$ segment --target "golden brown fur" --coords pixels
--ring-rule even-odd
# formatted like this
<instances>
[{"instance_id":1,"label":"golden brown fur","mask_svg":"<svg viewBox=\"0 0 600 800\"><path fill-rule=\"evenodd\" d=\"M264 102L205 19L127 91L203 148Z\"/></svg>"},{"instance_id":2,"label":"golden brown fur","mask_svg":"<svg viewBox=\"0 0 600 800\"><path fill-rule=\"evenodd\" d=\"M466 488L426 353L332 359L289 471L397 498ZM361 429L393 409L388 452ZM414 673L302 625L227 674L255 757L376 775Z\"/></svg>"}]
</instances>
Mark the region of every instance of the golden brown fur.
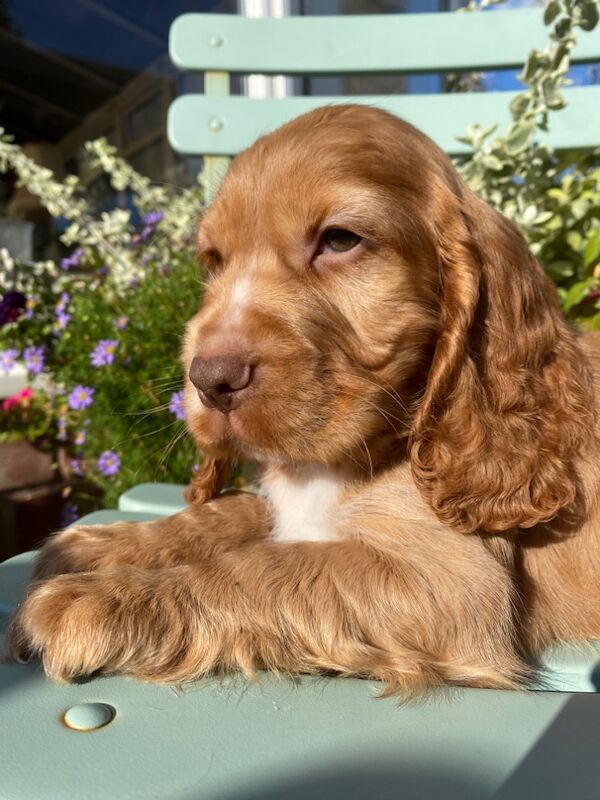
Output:
<instances>
[{"instance_id":1,"label":"golden brown fur","mask_svg":"<svg viewBox=\"0 0 600 800\"><path fill-rule=\"evenodd\" d=\"M560 315L553 288L513 225L474 196L432 142L405 122L365 106L317 109L263 138L236 159L200 228L198 247L211 272L202 308L189 324L184 353L186 374L193 359L240 355L253 361L253 378L230 413L203 404L189 378L185 386L188 426L207 457L204 470L191 486L185 512L154 522L71 529L50 539L41 551L32 588L11 626L10 649L16 657L41 656L48 675L61 680L97 671L119 671L152 681L184 681L222 670L324 672L380 678L394 691L409 692L437 683L512 688L528 680L527 659L552 641L600 637L600 527L598 453L593 380L599 376L598 339L577 336ZM218 495L232 461L246 457L262 467L268 499L246 494ZM349 230L361 239L342 253L323 243L332 229ZM285 528L292 503L300 503L296 532Z\"/></svg>"}]
</instances>

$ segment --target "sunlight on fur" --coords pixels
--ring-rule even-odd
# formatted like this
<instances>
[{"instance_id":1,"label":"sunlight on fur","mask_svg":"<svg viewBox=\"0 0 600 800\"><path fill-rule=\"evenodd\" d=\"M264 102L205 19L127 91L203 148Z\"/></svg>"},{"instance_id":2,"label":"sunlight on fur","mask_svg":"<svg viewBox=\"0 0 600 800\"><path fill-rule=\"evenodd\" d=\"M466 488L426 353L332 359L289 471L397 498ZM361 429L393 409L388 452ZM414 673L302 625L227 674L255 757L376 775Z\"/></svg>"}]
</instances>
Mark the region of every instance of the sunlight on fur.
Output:
<instances>
[{"instance_id":1,"label":"sunlight on fur","mask_svg":"<svg viewBox=\"0 0 600 800\"><path fill-rule=\"evenodd\" d=\"M317 109L262 138L235 159L198 231L198 254L210 273L202 306L188 325L183 354L187 424L206 461L187 491L188 508L172 517L147 522L73 528L51 537L39 553L32 587L10 626L9 649L15 659L41 658L47 675L61 682L96 672L129 674L143 680L178 683L226 671L335 674L383 680L386 692L406 697L436 685L512 688L528 685L531 659L551 642L600 638L600 532L598 448L594 393L600 372L599 337L574 333L560 314L553 287L513 224L478 199L460 179L446 156L420 131L381 110L351 105ZM262 494L220 493L234 464L241 459L255 460L264 476Z\"/></svg>"}]
</instances>

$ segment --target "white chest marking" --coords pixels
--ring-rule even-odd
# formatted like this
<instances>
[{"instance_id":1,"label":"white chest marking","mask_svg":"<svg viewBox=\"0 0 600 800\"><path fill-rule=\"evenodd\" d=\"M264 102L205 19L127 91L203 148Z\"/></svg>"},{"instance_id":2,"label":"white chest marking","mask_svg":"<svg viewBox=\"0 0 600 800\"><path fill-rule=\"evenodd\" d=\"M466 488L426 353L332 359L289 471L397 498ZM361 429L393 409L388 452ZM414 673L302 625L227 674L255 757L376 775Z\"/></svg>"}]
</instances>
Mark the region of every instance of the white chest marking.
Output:
<instances>
[{"instance_id":1,"label":"white chest marking","mask_svg":"<svg viewBox=\"0 0 600 800\"><path fill-rule=\"evenodd\" d=\"M344 483L338 475L329 470L316 468L293 474L278 472L267 477L263 483L263 488L274 512L275 522L272 537L279 541L330 541L336 539L335 508L340 496Z\"/></svg>"}]
</instances>

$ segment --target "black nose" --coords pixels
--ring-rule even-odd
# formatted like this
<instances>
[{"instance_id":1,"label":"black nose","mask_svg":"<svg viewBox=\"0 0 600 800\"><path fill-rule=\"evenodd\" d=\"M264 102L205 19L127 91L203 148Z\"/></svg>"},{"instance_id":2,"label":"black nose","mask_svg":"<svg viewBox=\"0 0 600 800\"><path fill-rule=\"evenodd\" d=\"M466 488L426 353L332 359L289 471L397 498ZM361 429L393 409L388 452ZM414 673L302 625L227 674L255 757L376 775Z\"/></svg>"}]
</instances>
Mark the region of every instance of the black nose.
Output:
<instances>
[{"instance_id":1,"label":"black nose","mask_svg":"<svg viewBox=\"0 0 600 800\"><path fill-rule=\"evenodd\" d=\"M239 400L239 393L252 383L254 372L254 365L244 357L234 356L219 356L206 359L195 357L190 365L189 378L197 389L202 402L209 408L216 408L225 412L233 409Z\"/></svg>"}]
</instances>

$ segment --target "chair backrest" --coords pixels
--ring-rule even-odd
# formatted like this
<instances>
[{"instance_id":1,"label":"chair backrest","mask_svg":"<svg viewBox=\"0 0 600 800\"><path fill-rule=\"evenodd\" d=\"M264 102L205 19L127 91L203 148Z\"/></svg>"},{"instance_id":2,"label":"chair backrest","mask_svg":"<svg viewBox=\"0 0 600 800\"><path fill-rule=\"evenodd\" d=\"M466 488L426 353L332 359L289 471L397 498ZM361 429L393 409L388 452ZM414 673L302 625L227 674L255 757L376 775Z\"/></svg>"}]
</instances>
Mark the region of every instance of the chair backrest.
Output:
<instances>
[{"instance_id":1,"label":"chair backrest","mask_svg":"<svg viewBox=\"0 0 600 800\"><path fill-rule=\"evenodd\" d=\"M249 18L233 15L187 14L175 19L170 32L170 53L174 64L183 70L205 72L205 95L183 95L174 101L168 113L168 136L173 147L180 153L206 156L208 192L212 194L229 158L260 136L300 114L327 103L362 102L381 107L413 123L437 142L446 152L457 154L467 149L455 138L463 133L469 123L508 125L510 118L508 107L512 92L487 92L347 97L300 96L258 99L230 95L230 73L253 74L320 75L414 73L491 70L521 66L532 47L544 47L549 32L542 22L542 8L478 13L437 13L320 17ZM600 144L600 85L567 89L568 107L554 117L548 140L557 148L587 148ZM572 55L572 62L600 62L600 25L593 32L580 34Z\"/></svg>"}]
</instances>

